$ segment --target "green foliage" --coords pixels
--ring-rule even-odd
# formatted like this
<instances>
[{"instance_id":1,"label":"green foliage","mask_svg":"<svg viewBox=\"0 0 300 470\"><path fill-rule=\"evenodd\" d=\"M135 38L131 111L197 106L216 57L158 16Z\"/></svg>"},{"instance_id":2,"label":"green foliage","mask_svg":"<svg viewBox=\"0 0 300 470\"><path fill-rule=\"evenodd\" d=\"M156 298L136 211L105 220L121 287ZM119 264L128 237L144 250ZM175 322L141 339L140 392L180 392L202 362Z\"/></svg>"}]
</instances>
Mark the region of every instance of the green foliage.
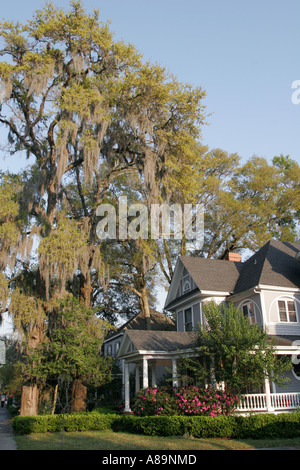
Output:
<instances>
[{"instance_id":1,"label":"green foliage","mask_svg":"<svg viewBox=\"0 0 300 470\"><path fill-rule=\"evenodd\" d=\"M275 438L291 438L300 436L300 413L284 413L276 415L268 414L258 414L246 417L242 416L221 416L214 418L207 416L157 416L139 417L131 415L103 414L95 412L90 413L66 414L64 424L66 432L94 430L104 430L111 429L116 432L124 432L154 436L179 436L188 435L198 438L234 438L243 439L250 438L254 439ZM61 432L63 424L63 415L44 415L42 416L18 416L13 419L13 428L16 433L23 434L53 432Z\"/></svg>"},{"instance_id":2,"label":"green foliage","mask_svg":"<svg viewBox=\"0 0 300 470\"><path fill-rule=\"evenodd\" d=\"M257 439L282 437L289 438L300 436L300 413L285 413L280 415L263 414L259 414L247 417L239 416L220 416L216 417L202 416L156 416L140 417L129 415L120 417L117 421L113 423L112 429L117 432L129 432L139 434L162 436L181 436L187 434L197 438L210 438L214 437L225 438L238 438L242 439L249 438Z\"/></svg>"},{"instance_id":3,"label":"green foliage","mask_svg":"<svg viewBox=\"0 0 300 470\"><path fill-rule=\"evenodd\" d=\"M200 357L210 365L211 380L217 383L224 382L226 390L234 394L239 394L249 387L263 385L266 376L272 377L272 381L278 382L281 374L292 367L290 362L278 360L274 346L269 343L267 335L258 324L252 325L247 317L233 304L219 306L213 302L209 302L203 309L207 325L199 325L198 351Z\"/></svg>"},{"instance_id":4,"label":"green foliage","mask_svg":"<svg viewBox=\"0 0 300 470\"><path fill-rule=\"evenodd\" d=\"M193 386L179 388L148 388L139 392L135 398L133 409L133 413L138 416L182 415L186 416L203 415L214 417L221 415L228 415L233 412L238 403L238 398L230 396L222 391L214 391L210 389L203 389Z\"/></svg>"},{"instance_id":5,"label":"green foliage","mask_svg":"<svg viewBox=\"0 0 300 470\"><path fill-rule=\"evenodd\" d=\"M113 414L100 414L96 412L89 413L78 413L61 415L51 415L29 416L18 416L13 419L13 428L16 433L21 434L52 432L57 432L62 431L63 425L63 419L64 421L64 429L68 432L74 431L99 430L111 429L112 424L118 420L118 416Z\"/></svg>"},{"instance_id":6,"label":"green foliage","mask_svg":"<svg viewBox=\"0 0 300 470\"><path fill-rule=\"evenodd\" d=\"M179 416L151 416L139 417L131 415L123 415L112 425L112 429L116 432L125 432L156 436L182 436L185 432L185 425L186 421L185 417Z\"/></svg>"},{"instance_id":7,"label":"green foliage","mask_svg":"<svg viewBox=\"0 0 300 470\"><path fill-rule=\"evenodd\" d=\"M104 337L110 327L106 322L97 318L93 309L84 307L72 295L68 295L63 298L54 300L51 304L51 312L49 304L47 335L39 348L35 349L30 358L28 372L32 378L57 381L60 376L68 377L73 380L80 379L89 384L101 385L109 381L111 370L111 360L100 355L101 348Z\"/></svg>"}]
</instances>

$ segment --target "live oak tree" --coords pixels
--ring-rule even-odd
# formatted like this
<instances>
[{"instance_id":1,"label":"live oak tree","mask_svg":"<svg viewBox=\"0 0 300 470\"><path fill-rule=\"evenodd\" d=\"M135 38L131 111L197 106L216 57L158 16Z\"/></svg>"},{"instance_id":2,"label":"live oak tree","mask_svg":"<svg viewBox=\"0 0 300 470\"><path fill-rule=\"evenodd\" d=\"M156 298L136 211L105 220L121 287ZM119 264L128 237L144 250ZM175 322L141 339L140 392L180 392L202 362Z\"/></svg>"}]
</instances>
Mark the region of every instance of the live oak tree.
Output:
<instances>
[{"instance_id":1,"label":"live oak tree","mask_svg":"<svg viewBox=\"0 0 300 470\"><path fill-rule=\"evenodd\" d=\"M114 179L133 168L143 175L144 185L153 201L160 193L159 182L163 181L170 165L180 167L179 157L183 159L188 154L190 143L200 135L200 124L204 123L202 100L206 94L200 89L180 83L159 66L144 62L134 47L114 40L107 24L102 23L97 12L86 14L80 2L72 1L68 12L58 8L49 3L24 24L5 21L0 24L1 48L0 52L1 102L0 122L8 131L8 151L12 154L26 153L30 166L23 175L22 194L20 198L20 211L27 216L26 238L36 235L40 239L38 275L45 285L44 309L47 317L47 304L56 293L63 294L66 288L72 289L72 274L79 283L80 301L87 307L92 304L94 289L105 280L99 244L96 234L96 210ZM34 340L43 339L45 325L34 320L28 324L32 331L39 330ZM30 303L32 295L22 293ZM29 310L24 303L24 313ZM75 244L72 251L71 240ZM63 248L68 241L68 248Z\"/></svg>"},{"instance_id":2,"label":"live oak tree","mask_svg":"<svg viewBox=\"0 0 300 470\"><path fill-rule=\"evenodd\" d=\"M202 253L206 253L208 257L223 258L228 251L240 251L247 249L255 251L272 238L287 241L299 241L299 234L297 227L299 223L300 211L300 166L288 156L273 157L271 164L264 158L254 156L243 164L239 164L226 182L224 188L216 193L212 203L207 206L205 224L205 242Z\"/></svg>"},{"instance_id":3,"label":"live oak tree","mask_svg":"<svg viewBox=\"0 0 300 470\"><path fill-rule=\"evenodd\" d=\"M288 157L276 157L271 164L256 157L242 165L238 156L219 149L211 150L201 144L201 126L205 123L204 90L180 82L161 67L144 61L141 55L132 45L114 40L108 25L100 21L98 12L86 13L79 1L72 1L68 12L49 3L24 24L4 21L0 24L1 49L0 76L0 122L7 131L7 153L13 155L26 154L29 166L20 176L2 176L0 188L1 252L0 300L4 309L10 287L12 291L10 308L20 329L25 329L27 341L37 346L45 340L50 312L48 307L53 299L71 292L86 309L96 305L99 313L103 312L100 293L112 291L117 284L138 298L139 308L150 308L155 276L159 269L169 284L178 255L187 253L222 258L228 250L254 249L268 238L295 239L299 212L299 166ZM128 239L110 244L111 250L97 236L97 208L118 185L121 178L125 181L123 188L125 195L131 191L129 174L138 180L134 196L142 195L148 209L153 202L203 204L205 211L205 241L200 251L187 246L186 240L152 240L148 242ZM38 260L29 257L33 240L38 244ZM31 269L34 280L30 289L22 280ZM137 303L129 297L136 309Z\"/></svg>"}]
</instances>

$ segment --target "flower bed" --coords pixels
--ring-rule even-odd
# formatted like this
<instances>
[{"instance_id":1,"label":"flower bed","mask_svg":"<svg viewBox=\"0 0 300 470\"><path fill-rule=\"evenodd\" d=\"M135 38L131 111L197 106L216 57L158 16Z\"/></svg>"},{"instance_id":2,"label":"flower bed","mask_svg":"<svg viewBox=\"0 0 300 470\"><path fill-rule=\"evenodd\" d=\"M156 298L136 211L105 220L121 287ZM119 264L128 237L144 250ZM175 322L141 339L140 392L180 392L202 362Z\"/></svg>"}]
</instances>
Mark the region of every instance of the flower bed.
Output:
<instances>
[{"instance_id":1,"label":"flower bed","mask_svg":"<svg viewBox=\"0 0 300 470\"><path fill-rule=\"evenodd\" d=\"M137 416L181 415L190 416L209 416L213 417L229 415L238 406L238 397L229 395L222 391L213 391L209 389L203 389L193 386L183 388L148 388L137 394L133 407L133 413Z\"/></svg>"}]
</instances>

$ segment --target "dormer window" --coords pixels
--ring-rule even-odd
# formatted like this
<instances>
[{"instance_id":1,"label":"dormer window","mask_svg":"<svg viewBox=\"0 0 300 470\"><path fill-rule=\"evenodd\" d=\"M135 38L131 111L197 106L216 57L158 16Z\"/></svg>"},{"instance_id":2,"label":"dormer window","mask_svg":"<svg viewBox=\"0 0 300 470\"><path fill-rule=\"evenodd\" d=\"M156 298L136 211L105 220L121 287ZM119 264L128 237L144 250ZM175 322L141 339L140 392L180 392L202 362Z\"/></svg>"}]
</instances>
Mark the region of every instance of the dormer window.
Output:
<instances>
[{"instance_id":1,"label":"dormer window","mask_svg":"<svg viewBox=\"0 0 300 470\"><path fill-rule=\"evenodd\" d=\"M190 289L190 283L189 281L185 281L183 288L183 291L184 293L189 291Z\"/></svg>"}]
</instances>

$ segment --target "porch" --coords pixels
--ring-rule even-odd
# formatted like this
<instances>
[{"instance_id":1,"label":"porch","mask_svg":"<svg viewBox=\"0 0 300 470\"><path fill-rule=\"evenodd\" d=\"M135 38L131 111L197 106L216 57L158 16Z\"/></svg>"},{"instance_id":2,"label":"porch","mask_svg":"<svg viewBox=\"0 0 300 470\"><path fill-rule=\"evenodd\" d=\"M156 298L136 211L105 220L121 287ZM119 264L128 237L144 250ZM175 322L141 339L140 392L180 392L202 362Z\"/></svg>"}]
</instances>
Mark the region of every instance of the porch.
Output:
<instances>
[{"instance_id":1,"label":"porch","mask_svg":"<svg viewBox=\"0 0 300 470\"><path fill-rule=\"evenodd\" d=\"M272 393L268 394L264 393L257 394L246 394L241 397L239 406L235 412L242 414L252 412L278 413L283 412L287 412L291 411L300 410L300 393Z\"/></svg>"},{"instance_id":2,"label":"porch","mask_svg":"<svg viewBox=\"0 0 300 470\"><path fill-rule=\"evenodd\" d=\"M157 387L157 370L158 366L167 367L171 375L172 384L174 388L179 385L177 373L178 363L182 357L193 357L195 354L194 346L195 342L195 337L193 333L189 332L174 332L133 330L126 332L120 348L119 357L123 362L123 385L125 404L125 412L130 412L130 375L134 376L134 386L136 394L142 388ZM270 381L266 378L264 386L264 393L255 393L242 395L236 413L240 414L257 413L276 413L300 410L300 392L286 393L287 392L276 393L272 393ZM283 351L279 350L277 354L295 354L294 348Z\"/></svg>"}]
</instances>

